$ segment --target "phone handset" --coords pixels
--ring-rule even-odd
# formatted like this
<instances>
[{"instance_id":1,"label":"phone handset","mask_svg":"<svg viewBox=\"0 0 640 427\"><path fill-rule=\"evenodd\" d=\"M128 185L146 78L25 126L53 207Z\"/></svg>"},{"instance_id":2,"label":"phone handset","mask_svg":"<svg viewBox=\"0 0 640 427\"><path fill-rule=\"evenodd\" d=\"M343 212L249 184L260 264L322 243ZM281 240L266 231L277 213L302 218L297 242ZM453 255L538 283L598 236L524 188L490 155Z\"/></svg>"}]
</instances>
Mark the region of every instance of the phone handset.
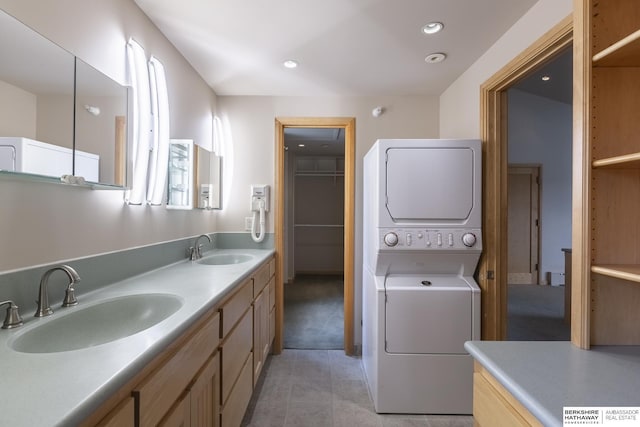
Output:
<instances>
[{"instance_id":1,"label":"phone handset","mask_svg":"<svg viewBox=\"0 0 640 427\"><path fill-rule=\"evenodd\" d=\"M269 209L269 185L251 185L251 209L253 213L253 218L251 230L251 237L254 242L262 242L265 236L266 220L265 221L266 213Z\"/></svg>"}]
</instances>

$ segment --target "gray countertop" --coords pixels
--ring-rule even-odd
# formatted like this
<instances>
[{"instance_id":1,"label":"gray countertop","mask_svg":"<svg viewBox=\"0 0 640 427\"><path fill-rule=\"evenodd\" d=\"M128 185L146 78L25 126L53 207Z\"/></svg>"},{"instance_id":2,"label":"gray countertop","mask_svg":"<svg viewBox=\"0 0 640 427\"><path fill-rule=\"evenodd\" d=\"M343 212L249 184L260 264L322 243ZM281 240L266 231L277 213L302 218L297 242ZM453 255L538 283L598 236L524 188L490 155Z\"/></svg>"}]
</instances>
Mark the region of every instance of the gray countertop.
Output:
<instances>
[{"instance_id":1,"label":"gray countertop","mask_svg":"<svg viewBox=\"0 0 640 427\"><path fill-rule=\"evenodd\" d=\"M183 261L106 286L83 296L77 307L63 308L53 307L56 313L46 318L33 318L30 313L22 313L26 325L16 329L0 331L0 377L2 386L0 392L0 412L2 418L14 426L65 426L76 425L86 418L210 308L273 254L273 250L236 249L209 251L205 256L215 253L242 253L254 255L252 260L241 264L218 266L201 265L190 261ZM21 353L11 349L11 343L23 334L36 327L101 301L128 295L147 293L166 293L179 296L183 304L180 309L163 321L134 335L104 344L78 350L53 353Z\"/></svg>"},{"instance_id":2,"label":"gray countertop","mask_svg":"<svg viewBox=\"0 0 640 427\"><path fill-rule=\"evenodd\" d=\"M545 426L563 426L562 411L564 406L592 406L599 407L614 406L618 407L625 406L640 407L640 346L596 346L589 350L582 350L568 342L520 342L470 341L465 344L466 350Z\"/></svg>"}]
</instances>

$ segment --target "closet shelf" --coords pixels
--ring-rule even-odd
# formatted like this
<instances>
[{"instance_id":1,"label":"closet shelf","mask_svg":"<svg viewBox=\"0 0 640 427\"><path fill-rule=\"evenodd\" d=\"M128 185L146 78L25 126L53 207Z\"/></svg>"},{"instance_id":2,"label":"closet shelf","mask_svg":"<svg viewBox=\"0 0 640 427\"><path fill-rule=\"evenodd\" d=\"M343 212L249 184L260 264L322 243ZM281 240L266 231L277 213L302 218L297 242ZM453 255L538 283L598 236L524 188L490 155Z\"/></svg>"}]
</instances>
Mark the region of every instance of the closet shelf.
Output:
<instances>
[{"instance_id":1,"label":"closet shelf","mask_svg":"<svg viewBox=\"0 0 640 427\"><path fill-rule=\"evenodd\" d=\"M345 226L341 224L296 224L293 226L298 227L306 227L325 228L342 228Z\"/></svg>"},{"instance_id":2,"label":"closet shelf","mask_svg":"<svg viewBox=\"0 0 640 427\"><path fill-rule=\"evenodd\" d=\"M592 265L591 270L593 273L625 280L640 283L640 265L634 264L605 264L601 265Z\"/></svg>"},{"instance_id":3,"label":"closet shelf","mask_svg":"<svg viewBox=\"0 0 640 427\"><path fill-rule=\"evenodd\" d=\"M316 171L310 172L298 171L294 174L297 176L318 177L342 177L344 176L344 172L339 171L335 172L320 172Z\"/></svg>"},{"instance_id":4,"label":"closet shelf","mask_svg":"<svg viewBox=\"0 0 640 427\"><path fill-rule=\"evenodd\" d=\"M640 66L640 30L638 30L594 55L592 59L594 66L605 67L629 67Z\"/></svg>"},{"instance_id":5,"label":"closet shelf","mask_svg":"<svg viewBox=\"0 0 640 427\"><path fill-rule=\"evenodd\" d=\"M593 168L626 168L631 169L640 168L640 152L633 153L619 156L612 157L596 160L594 160L592 164Z\"/></svg>"}]
</instances>

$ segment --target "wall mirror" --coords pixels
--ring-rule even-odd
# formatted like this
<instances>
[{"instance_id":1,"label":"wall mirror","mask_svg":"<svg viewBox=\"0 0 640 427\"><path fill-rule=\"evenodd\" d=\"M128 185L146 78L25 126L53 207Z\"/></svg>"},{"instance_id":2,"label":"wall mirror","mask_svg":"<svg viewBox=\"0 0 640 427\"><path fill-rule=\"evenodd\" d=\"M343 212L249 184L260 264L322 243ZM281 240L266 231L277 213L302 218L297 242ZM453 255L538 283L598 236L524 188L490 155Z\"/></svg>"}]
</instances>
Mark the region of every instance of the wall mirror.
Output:
<instances>
[{"instance_id":1,"label":"wall mirror","mask_svg":"<svg viewBox=\"0 0 640 427\"><path fill-rule=\"evenodd\" d=\"M221 186L222 158L214 153L200 146L196 146L194 174L195 180L194 189L195 187L194 207L201 209L221 209Z\"/></svg>"},{"instance_id":2,"label":"wall mirror","mask_svg":"<svg viewBox=\"0 0 640 427\"><path fill-rule=\"evenodd\" d=\"M12 172L21 172L59 177L64 174L72 174L73 127L74 101L74 56L45 38L4 12L0 12L0 112L0 169Z\"/></svg>"},{"instance_id":3,"label":"wall mirror","mask_svg":"<svg viewBox=\"0 0 640 427\"><path fill-rule=\"evenodd\" d=\"M126 87L120 85L75 57L70 53L0 9L0 120L0 170L5 173L51 177L51 181L59 181L63 174L82 176L88 181L121 188L126 182L128 93Z\"/></svg>"},{"instance_id":4,"label":"wall mirror","mask_svg":"<svg viewBox=\"0 0 640 427\"><path fill-rule=\"evenodd\" d=\"M126 176L128 89L116 82L76 57L75 110L75 157L76 175L83 176L89 181L112 185L122 186L126 185ZM98 174L84 175L81 168L88 162L90 157L83 153L90 153L99 157Z\"/></svg>"}]
</instances>

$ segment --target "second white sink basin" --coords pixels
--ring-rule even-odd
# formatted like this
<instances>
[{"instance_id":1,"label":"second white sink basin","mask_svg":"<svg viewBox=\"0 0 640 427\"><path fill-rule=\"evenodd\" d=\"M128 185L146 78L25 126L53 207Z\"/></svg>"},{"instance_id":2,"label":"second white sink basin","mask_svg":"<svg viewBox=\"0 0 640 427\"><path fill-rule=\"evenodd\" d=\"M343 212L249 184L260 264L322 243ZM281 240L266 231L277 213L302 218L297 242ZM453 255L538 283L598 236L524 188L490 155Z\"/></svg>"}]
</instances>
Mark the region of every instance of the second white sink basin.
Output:
<instances>
[{"instance_id":1,"label":"second white sink basin","mask_svg":"<svg viewBox=\"0 0 640 427\"><path fill-rule=\"evenodd\" d=\"M182 307L183 303L180 297L169 294L137 294L115 298L84 308L72 308L73 313L62 315L61 308L52 316L60 316L17 336L10 344L13 350L25 353L54 353L82 349L106 343L130 336L151 327L172 315Z\"/></svg>"},{"instance_id":2,"label":"second white sink basin","mask_svg":"<svg viewBox=\"0 0 640 427\"><path fill-rule=\"evenodd\" d=\"M195 261L200 264L211 265L225 265L238 264L250 261L254 258L253 255L245 254L214 254Z\"/></svg>"}]
</instances>

